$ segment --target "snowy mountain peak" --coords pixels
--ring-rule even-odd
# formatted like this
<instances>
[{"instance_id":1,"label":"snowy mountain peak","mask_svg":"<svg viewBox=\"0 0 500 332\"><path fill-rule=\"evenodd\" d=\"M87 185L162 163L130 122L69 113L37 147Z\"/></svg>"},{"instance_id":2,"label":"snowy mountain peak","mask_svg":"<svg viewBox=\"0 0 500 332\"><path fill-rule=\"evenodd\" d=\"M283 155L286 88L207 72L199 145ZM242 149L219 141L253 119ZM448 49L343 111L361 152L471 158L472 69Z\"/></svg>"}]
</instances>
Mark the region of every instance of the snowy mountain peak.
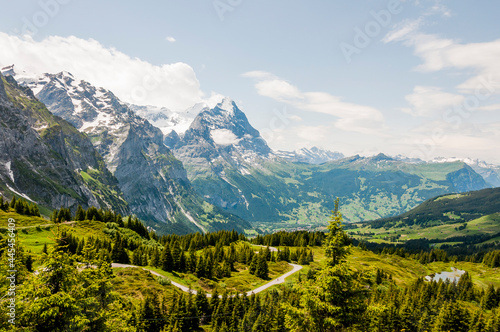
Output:
<instances>
[{"instance_id":1,"label":"snowy mountain peak","mask_svg":"<svg viewBox=\"0 0 500 332\"><path fill-rule=\"evenodd\" d=\"M180 160L204 159L211 164L223 162L232 165L242 174L247 174L246 168L256 164L260 160L273 157L271 150L258 131L250 125L246 116L230 98L226 98L213 108L204 107L194 120L187 131L179 136L173 132L166 137L165 143Z\"/></svg>"},{"instance_id":2,"label":"snowy mountain peak","mask_svg":"<svg viewBox=\"0 0 500 332\"><path fill-rule=\"evenodd\" d=\"M98 88L85 81L76 79L70 72L63 71L56 74L44 74L36 79L22 79L24 84L29 87L38 98L45 103L53 113L66 119L81 131L89 133L98 130L119 130L127 125L128 122L133 121L133 113L129 111L125 104L121 103L113 93L103 88Z\"/></svg>"},{"instance_id":3,"label":"snowy mountain peak","mask_svg":"<svg viewBox=\"0 0 500 332\"><path fill-rule=\"evenodd\" d=\"M304 148L296 150L291 152L287 151L279 151L275 152L276 155L282 158L289 160L293 162L299 162L313 164L319 164L331 161L342 159L346 156L339 152L334 152L327 150L321 149L317 147L313 147L311 148Z\"/></svg>"},{"instance_id":4,"label":"snowy mountain peak","mask_svg":"<svg viewBox=\"0 0 500 332\"><path fill-rule=\"evenodd\" d=\"M229 112L233 112L235 107L236 108L237 108L236 104L234 102L231 98L227 97L224 97L222 101L215 107L217 107L221 109Z\"/></svg>"}]
</instances>

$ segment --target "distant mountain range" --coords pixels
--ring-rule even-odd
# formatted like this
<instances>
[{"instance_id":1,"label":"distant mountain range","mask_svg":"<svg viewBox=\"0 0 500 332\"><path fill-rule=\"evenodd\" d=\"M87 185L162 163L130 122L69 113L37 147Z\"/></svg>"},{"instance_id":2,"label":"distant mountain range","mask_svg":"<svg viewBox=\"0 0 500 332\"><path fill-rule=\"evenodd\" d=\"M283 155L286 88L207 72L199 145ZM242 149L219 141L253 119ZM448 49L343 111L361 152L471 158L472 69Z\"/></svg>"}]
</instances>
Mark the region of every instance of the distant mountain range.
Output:
<instances>
[{"instance_id":1,"label":"distant mountain range","mask_svg":"<svg viewBox=\"0 0 500 332\"><path fill-rule=\"evenodd\" d=\"M393 159L382 154L370 158L357 156L345 158L339 153L326 152L316 148L289 153L272 151L257 131L248 122L247 118L234 102L227 98L213 109L206 107L200 112L186 132L180 135L173 131L166 136L165 143L184 164L194 188L208 201L252 222L283 222L291 224L323 224L332 207L336 197L342 198L342 207L345 218L350 221L371 219L399 214L410 209L426 199L443 193L467 191L489 187L483 178L464 162L440 163L410 163Z\"/></svg>"},{"instance_id":2,"label":"distant mountain range","mask_svg":"<svg viewBox=\"0 0 500 332\"><path fill-rule=\"evenodd\" d=\"M500 166L498 165L489 164L484 161L468 158L435 158L432 162L440 163L460 161L464 162L467 164L485 179L485 181L493 187L500 187Z\"/></svg>"},{"instance_id":3,"label":"distant mountain range","mask_svg":"<svg viewBox=\"0 0 500 332\"><path fill-rule=\"evenodd\" d=\"M284 159L294 162L299 162L311 164L320 164L331 161L339 160L345 158L344 154L338 152L334 152L322 149L315 147L309 148L311 149L305 148L299 149L291 152L285 151L277 151L276 155Z\"/></svg>"},{"instance_id":4,"label":"distant mountain range","mask_svg":"<svg viewBox=\"0 0 500 332\"><path fill-rule=\"evenodd\" d=\"M68 169L71 174L78 172L81 178L94 186L88 189L95 197L88 195L76 201L47 199L43 201L47 207L56 208L63 206L74 208L77 201L85 204L109 207L134 214L159 229L170 232L185 232L235 228L240 230L253 228L247 220L264 229L324 224L336 197L341 197L344 217L350 221L368 220L397 215L436 195L482 189L500 184L498 167L484 163L441 159L431 162L379 155L371 157L345 157L342 153L323 150L316 147L289 152L272 150L256 129L251 126L246 116L231 99L226 98L214 107L200 103L179 114L165 108L126 104L119 100L112 92L73 77L70 73L46 74L37 77L19 78L21 87L14 81L15 73L12 67L3 80L25 94L21 108L32 107L36 103L40 109L45 107L69 128L87 142L89 150L84 153L78 149L70 149L79 156L91 154L96 156L96 163ZM6 155L0 158L1 187L3 192L27 195L34 191L23 187L13 187L7 167L1 170L1 165L12 165L13 156ZM5 122L5 126L12 129L13 123ZM20 164L29 163L25 159Z\"/></svg>"}]
</instances>

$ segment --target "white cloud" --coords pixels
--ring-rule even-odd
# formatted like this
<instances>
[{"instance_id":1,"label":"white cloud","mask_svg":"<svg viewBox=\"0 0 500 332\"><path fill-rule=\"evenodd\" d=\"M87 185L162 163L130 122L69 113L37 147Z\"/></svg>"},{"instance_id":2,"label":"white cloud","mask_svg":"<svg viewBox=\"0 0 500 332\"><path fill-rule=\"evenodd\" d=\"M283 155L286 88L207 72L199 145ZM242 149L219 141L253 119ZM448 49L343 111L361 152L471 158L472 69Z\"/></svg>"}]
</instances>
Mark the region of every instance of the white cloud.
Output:
<instances>
[{"instance_id":1,"label":"white cloud","mask_svg":"<svg viewBox=\"0 0 500 332\"><path fill-rule=\"evenodd\" d=\"M175 38L171 36L167 36L166 39L168 42L172 43L176 42L176 39Z\"/></svg>"},{"instance_id":2,"label":"white cloud","mask_svg":"<svg viewBox=\"0 0 500 332\"><path fill-rule=\"evenodd\" d=\"M0 32L0 58L2 62L1 66L15 63L17 68L34 73L56 73L64 70L72 73L76 78L85 80L97 86L101 86L112 91L123 101L139 104L146 104L158 106L164 106L175 111L183 111L194 104L203 100L204 96L193 68L184 63L165 64L158 66L139 59L131 57L113 48L109 48L92 39L85 40L73 36L67 37L52 36L39 41L35 41L29 37L20 38Z\"/></svg>"},{"instance_id":3,"label":"white cloud","mask_svg":"<svg viewBox=\"0 0 500 332\"><path fill-rule=\"evenodd\" d=\"M259 94L287 104L299 109L306 111L331 115L338 118L334 125L339 129L371 135L378 135L383 136L384 120L382 113L375 108L342 101L342 98L323 92L303 92L298 88L290 83L277 77L271 73L260 71L253 71L242 74L242 76L256 79L255 88Z\"/></svg>"},{"instance_id":4,"label":"white cloud","mask_svg":"<svg viewBox=\"0 0 500 332\"><path fill-rule=\"evenodd\" d=\"M236 144L240 141L235 134L231 131L227 129L217 129L211 131L211 136L215 143L219 145L227 145Z\"/></svg>"},{"instance_id":5,"label":"white cloud","mask_svg":"<svg viewBox=\"0 0 500 332\"><path fill-rule=\"evenodd\" d=\"M268 72L264 71L252 71L244 73L240 76L251 78L260 79L268 79L275 78L277 77Z\"/></svg>"},{"instance_id":6,"label":"white cloud","mask_svg":"<svg viewBox=\"0 0 500 332\"><path fill-rule=\"evenodd\" d=\"M412 107L411 109L404 109L402 110L415 116L420 116L429 117L434 116L441 112L446 110L451 107L464 103L465 97L461 95L444 92L439 87L425 86L416 86L412 94L405 96L406 99Z\"/></svg>"},{"instance_id":7,"label":"white cloud","mask_svg":"<svg viewBox=\"0 0 500 332\"><path fill-rule=\"evenodd\" d=\"M416 30L401 35L398 39L386 36L387 40L394 41L402 41L406 46L414 48L414 54L422 59L423 63L418 66L417 70L424 72L433 72L452 69L464 73L470 77L457 86L458 90L463 93L474 94L479 94L483 96L488 96L494 94L500 94L500 56L500 39L488 42L464 44L456 40L443 38L436 35L422 33Z\"/></svg>"},{"instance_id":8,"label":"white cloud","mask_svg":"<svg viewBox=\"0 0 500 332\"><path fill-rule=\"evenodd\" d=\"M500 111L500 104L491 104L493 105L489 105L478 107L477 110L480 111Z\"/></svg>"},{"instance_id":9,"label":"white cloud","mask_svg":"<svg viewBox=\"0 0 500 332\"><path fill-rule=\"evenodd\" d=\"M283 80L277 79L272 79L268 80L259 81L255 86L259 94L282 102L284 101L296 99L302 99L303 96L299 89L287 82Z\"/></svg>"},{"instance_id":10,"label":"white cloud","mask_svg":"<svg viewBox=\"0 0 500 332\"><path fill-rule=\"evenodd\" d=\"M416 31L421 25L423 21L421 17L418 19L412 20L408 19L404 20L398 24L396 24L394 28L386 34L386 36L381 40L385 43L401 40L410 34Z\"/></svg>"},{"instance_id":11,"label":"white cloud","mask_svg":"<svg viewBox=\"0 0 500 332\"><path fill-rule=\"evenodd\" d=\"M212 92L210 96L205 101L208 107L213 108L222 101L225 97L226 96L213 92Z\"/></svg>"}]
</instances>

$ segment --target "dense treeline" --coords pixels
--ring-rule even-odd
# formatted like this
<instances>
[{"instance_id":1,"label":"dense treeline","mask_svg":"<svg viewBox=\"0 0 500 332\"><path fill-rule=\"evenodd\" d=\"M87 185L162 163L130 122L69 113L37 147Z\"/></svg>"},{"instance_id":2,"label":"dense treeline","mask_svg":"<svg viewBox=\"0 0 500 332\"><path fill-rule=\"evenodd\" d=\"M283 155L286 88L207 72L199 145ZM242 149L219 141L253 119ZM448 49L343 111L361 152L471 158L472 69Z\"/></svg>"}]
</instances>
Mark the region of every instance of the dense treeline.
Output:
<instances>
[{"instance_id":1,"label":"dense treeline","mask_svg":"<svg viewBox=\"0 0 500 332\"><path fill-rule=\"evenodd\" d=\"M0 196L0 209L4 211L8 211L9 209L13 209L16 213L27 216L35 216L40 217L40 214L38 205L34 203L28 203L25 199L13 197L10 202L6 201L3 196Z\"/></svg>"},{"instance_id":2,"label":"dense treeline","mask_svg":"<svg viewBox=\"0 0 500 332\"><path fill-rule=\"evenodd\" d=\"M252 243L259 245L272 246L293 246L297 247L316 246L321 246L322 242L325 237L325 233L317 231L315 232L301 231L297 231L291 232L282 231L271 234L263 235L258 235L252 239Z\"/></svg>"},{"instance_id":3,"label":"dense treeline","mask_svg":"<svg viewBox=\"0 0 500 332\"><path fill-rule=\"evenodd\" d=\"M495 268L500 267L500 250L494 250L496 251L489 252L485 254L483 259L482 263L491 268Z\"/></svg>"},{"instance_id":4,"label":"dense treeline","mask_svg":"<svg viewBox=\"0 0 500 332\"><path fill-rule=\"evenodd\" d=\"M361 242L353 239L353 243L364 249L369 250L375 253L390 254L396 254L403 257L417 260L424 264L429 262L440 261L444 262L453 261L453 262L462 261L477 263L483 262L483 258L492 251L499 252L499 250L494 250L500 248L500 243L496 242L476 244L458 245L453 246L444 244L438 249L431 248L429 240L424 239L419 240L413 240L403 244L385 244L370 242ZM405 245L409 242L411 245Z\"/></svg>"}]
</instances>

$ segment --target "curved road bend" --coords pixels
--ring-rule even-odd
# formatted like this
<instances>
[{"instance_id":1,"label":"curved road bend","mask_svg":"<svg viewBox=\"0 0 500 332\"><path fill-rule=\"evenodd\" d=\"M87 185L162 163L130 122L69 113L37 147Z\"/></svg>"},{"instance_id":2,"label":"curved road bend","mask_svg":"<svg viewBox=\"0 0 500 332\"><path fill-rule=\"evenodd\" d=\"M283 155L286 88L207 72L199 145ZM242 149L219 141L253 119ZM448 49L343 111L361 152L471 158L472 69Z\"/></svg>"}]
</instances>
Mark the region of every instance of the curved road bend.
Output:
<instances>
[{"instance_id":1,"label":"curved road bend","mask_svg":"<svg viewBox=\"0 0 500 332\"><path fill-rule=\"evenodd\" d=\"M292 268L292 270L267 283L264 285L253 290L246 292L247 297L253 295L251 294L256 294L265 290L270 287L283 283L287 277L295 273L303 268L303 266L296 264L288 263ZM144 270L148 271L154 275L164 278L166 277L156 272L143 267L133 265L116 263L112 263L112 268L141 268ZM193 294L197 294L197 291L189 288L189 287L180 284L174 281L171 281L171 284L185 292L189 292ZM277 249L273 247L269 247L271 251L277 251ZM211 294L207 293L207 297L211 297ZM220 294L219 297L223 297Z\"/></svg>"}]
</instances>

